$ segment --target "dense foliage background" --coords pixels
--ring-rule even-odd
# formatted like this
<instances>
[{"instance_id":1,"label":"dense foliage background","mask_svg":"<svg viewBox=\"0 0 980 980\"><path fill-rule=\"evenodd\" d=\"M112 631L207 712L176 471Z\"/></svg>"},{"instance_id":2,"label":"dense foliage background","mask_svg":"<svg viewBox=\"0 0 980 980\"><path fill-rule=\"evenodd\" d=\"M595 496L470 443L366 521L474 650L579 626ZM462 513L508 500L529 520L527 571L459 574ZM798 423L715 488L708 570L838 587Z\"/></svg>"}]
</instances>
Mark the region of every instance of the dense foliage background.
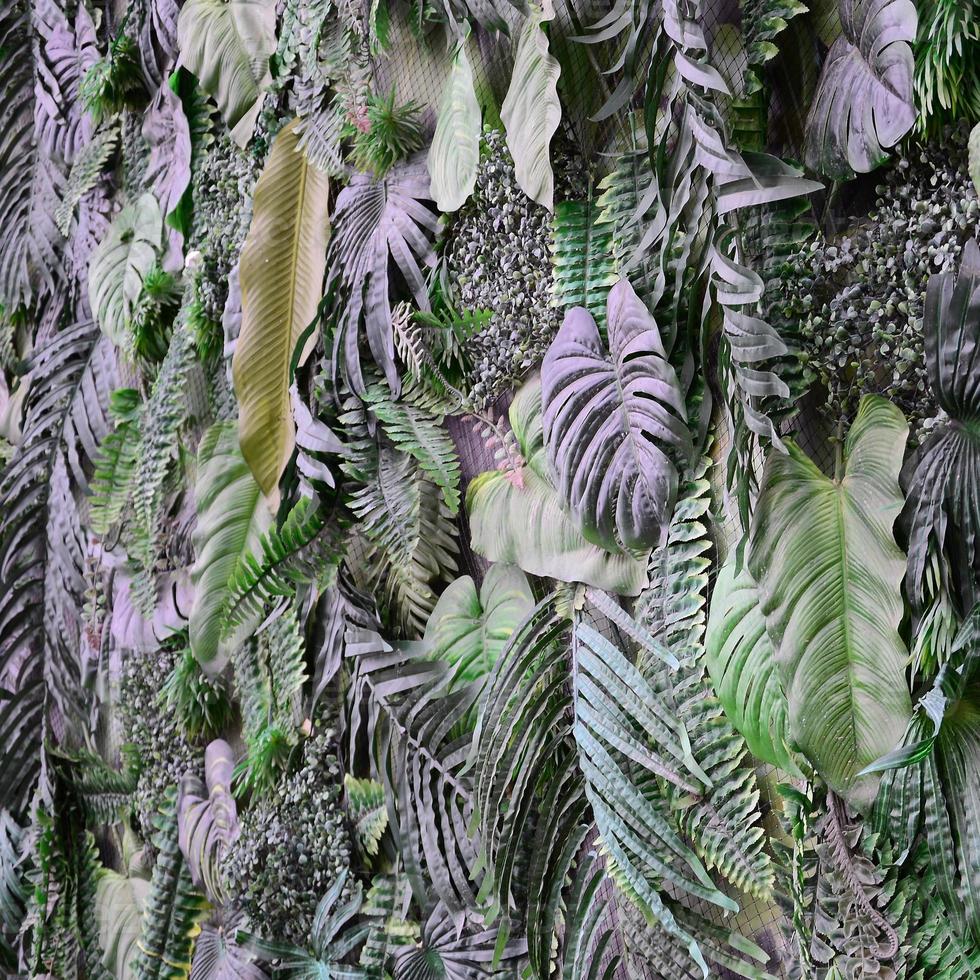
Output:
<instances>
[{"instance_id":1,"label":"dense foliage background","mask_svg":"<svg viewBox=\"0 0 980 980\"><path fill-rule=\"evenodd\" d=\"M228 980L796 977L958 979L980 975L980 138L980 6L966 0L187 0L0 0L0 972L20 977Z\"/></svg>"}]
</instances>

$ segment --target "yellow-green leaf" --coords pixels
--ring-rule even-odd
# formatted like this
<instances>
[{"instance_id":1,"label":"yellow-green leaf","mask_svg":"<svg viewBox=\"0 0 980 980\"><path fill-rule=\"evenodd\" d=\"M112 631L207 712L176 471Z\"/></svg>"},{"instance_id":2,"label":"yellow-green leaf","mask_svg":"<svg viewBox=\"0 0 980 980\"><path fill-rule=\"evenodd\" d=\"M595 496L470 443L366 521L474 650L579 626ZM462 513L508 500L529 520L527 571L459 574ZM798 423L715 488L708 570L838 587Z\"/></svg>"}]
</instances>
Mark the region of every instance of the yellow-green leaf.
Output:
<instances>
[{"instance_id":1,"label":"yellow-green leaf","mask_svg":"<svg viewBox=\"0 0 980 980\"><path fill-rule=\"evenodd\" d=\"M295 430L289 394L291 361L301 333L314 319L322 293L329 228L327 176L308 164L300 149L295 120L279 133L254 193L252 222L239 260L243 321L233 360L234 383L239 402L239 430L242 452L262 490L274 503L278 498L278 480L294 448Z\"/></svg>"}]
</instances>

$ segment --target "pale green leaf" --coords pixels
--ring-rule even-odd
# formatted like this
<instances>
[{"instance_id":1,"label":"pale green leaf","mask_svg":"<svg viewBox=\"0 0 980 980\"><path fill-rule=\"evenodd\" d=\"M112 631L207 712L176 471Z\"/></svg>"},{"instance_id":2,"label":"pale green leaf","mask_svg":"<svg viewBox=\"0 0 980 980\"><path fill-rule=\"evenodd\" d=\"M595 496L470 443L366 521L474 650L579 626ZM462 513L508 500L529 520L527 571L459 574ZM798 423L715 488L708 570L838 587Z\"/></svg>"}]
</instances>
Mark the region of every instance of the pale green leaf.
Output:
<instances>
[{"instance_id":1,"label":"pale green leaf","mask_svg":"<svg viewBox=\"0 0 980 980\"><path fill-rule=\"evenodd\" d=\"M539 379L532 379L519 391L510 408L510 421L523 457L520 469L496 470L481 473L469 483L466 496L473 550L493 561L516 564L526 572L570 582L581 582L620 594L636 596L646 583L646 561L624 554L613 554L586 541L562 507L547 470L542 431L541 386Z\"/></svg>"},{"instance_id":2,"label":"pale green leaf","mask_svg":"<svg viewBox=\"0 0 980 980\"><path fill-rule=\"evenodd\" d=\"M261 104L261 95L272 79L268 60L276 50L276 0L187 0L180 12L177 25L181 63L196 76L202 88L214 98L236 142L243 147L251 136Z\"/></svg>"},{"instance_id":3,"label":"pale green leaf","mask_svg":"<svg viewBox=\"0 0 980 980\"><path fill-rule=\"evenodd\" d=\"M550 160L550 141L561 120L561 106L557 90L557 84L561 69L559 63L549 52L548 39L541 25L553 18L554 13L549 0L544 0L545 9L532 4L519 36L511 81L501 109L501 116L505 129L508 147L514 160L516 178L520 187L531 199L551 210L553 206L554 178Z\"/></svg>"},{"instance_id":4,"label":"pale green leaf","mask_svg":"<svg viewBox=\"0 0 980 980\"><path fill-rule=\"evenodd\" d=\"M192 574L195 589L189 624L190 645L195 658L210 672L220 671L227 659L227 652L220 640L236 572L272 524L272 514L239 449L237 430L232 422L213 426L203 437L199 451L199 466L195 491L198 519L193 538L195 558Z\"/></svg>"},{"instance_id":5,"label":"pale green leaf","mask_svg":"<svg viewBox=\"0 0 980 980\"><path fill-rule=\"evenodd\" d=\"M124 876L107 868L100 874L95 899L95 913L99 928L99 945L103 952L103 964L115 980L132 980L135 976L133 968L139 950L137 944L140 937L143 904L150 887L150 881L144 878Z\"/></svg>"},{"instance_id":6,"label":"pale green leaf","mask_svg":"<svg viewBox=\"0 0 980 980\"><path fill-rule=\"evenodd\" d=\"M242 324L233 359L234 384L239 401L239 423L242 452L262 490L273 501L277 500L279 478L293 450L296 434L289 391L291 362L301 334L314 319L321 298L329 233L327 176L309 165L299 147L295 120L277 135L271 153L254 191L252 222L240 258L240 280L242 299Z\"/></svg>"},{"instance_id":7,"label":"pale green leaf","mask_svg":"<svg viewBox=\"0 0 980 980\"><path fill-rule=\"evenodd\" d=\"M834 791L860 810L869 807L877 787L877 777L856 774L900 743L912 710L905 672L908 653L898 631L904 612L901 585L907 563L893 536L893 524L904 503L898 479L909 429L901 412L884 398L866 396L846 440L843 478L828 479L798 447L788 442L788 453L770 452L749 540L748 566L759 587L762 608L788 704L790 738Z\"/></svg>"},{"instance_id":8,"label":"pale green leaf","mask_svg":"<svg viewBox=\"0 0 980 980\"><path fill-rule=\"evenodd\" d=\"M162 236L163 218L158 202L152 194L145 193L117 214L102 241L93 254L89 270L89 302L94 315L102 330L117 347L126 342L128 320L140 295L145 277L155 263Z\"/></svg>"},{"instance_id":9,"label":"pale green leaf","mask_svg":"<svg viewBox=\"0 0 980 980\"><path fill-rule=\"evenodd\" d=\"M969 156L968 160L969 172L974 185L978 193L980 193L980 122L972 130L969 138L968 145Z\"/></svg>"},{"instance_id":10,"label":"pale green leaf","mask_svg":"<svg viewBox=\"0 0 980 980\"><path fill-rule=\"evenodd\" d=\"M453 61L447 81L427 162L431 181L431 194L440 211L448 213L457 211L470 196L475 185L478 164L481 126L481 110L475 93L473 73L466 53L465 44L461 44Z\"/></svg>"}]
</instances>

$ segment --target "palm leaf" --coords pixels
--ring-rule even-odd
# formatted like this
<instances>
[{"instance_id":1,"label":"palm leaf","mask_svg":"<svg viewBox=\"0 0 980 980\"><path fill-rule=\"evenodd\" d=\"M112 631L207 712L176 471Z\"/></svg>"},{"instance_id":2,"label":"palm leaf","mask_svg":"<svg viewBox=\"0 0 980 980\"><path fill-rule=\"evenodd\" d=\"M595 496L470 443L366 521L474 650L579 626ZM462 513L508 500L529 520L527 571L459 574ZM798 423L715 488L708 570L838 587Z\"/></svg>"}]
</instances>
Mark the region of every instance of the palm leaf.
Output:
<instances>
[{"instance_id":1,"label":"palm leaf","mask_svg":"<svg viewBox=\"0 0 980 980\"><path fill-rule=\"evenodd\" d=\"M291 367L300 337L315 318L321 296L328 232L328 178L309 165L299 149L295 121L280 132L255 190L252 220L240 260L240 279L242 295L242 324L233 360L234 383L239 402L239 424L242 452L264 493L272 500L276 500L278 481L294 448L295 431L290 402Z\"/></svg>"},{"instance_id":2,"label":"palm leaf","mask_svg":"<svg viewBox=\"0 0 980 980\"><path fill-rule=\"evenodd\" d=\"M904 611L900 588L906 562L892 535L892 524L903 502L897 479L908 429L900 411L882 398L864 398L845 445L846 462L842 478L830 481L798 448L790 444L788 454L770 453L749 542L748 566L759 587L762 607L787 701L790 737L832 789L860 808L871 803L876 787L873 779L856 775L899 742L912 708L904 673L907 652L897 631ZM797 518L803 511L810 515L805 527Z\"/></svg>"}]
</instances>

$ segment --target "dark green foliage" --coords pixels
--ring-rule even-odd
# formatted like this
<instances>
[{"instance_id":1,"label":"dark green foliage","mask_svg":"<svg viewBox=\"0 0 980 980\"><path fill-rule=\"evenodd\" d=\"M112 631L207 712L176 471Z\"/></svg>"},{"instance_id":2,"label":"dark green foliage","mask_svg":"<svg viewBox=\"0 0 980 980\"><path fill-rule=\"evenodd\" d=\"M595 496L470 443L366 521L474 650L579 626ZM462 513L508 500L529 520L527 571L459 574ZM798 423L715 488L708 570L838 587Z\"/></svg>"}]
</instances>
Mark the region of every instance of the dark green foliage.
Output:
<instances>
[{"instance_id":1,"label":"dark green foliage","mask_svg":"<svg viewBox=\"0 0 980 980\"><path fill-rule=\"evenodd\" d=\"M415 101L396 105L396 93L393 87L387 95L369 95L365 105L356 107L348 113L349 122L345 126L345 135L352 140L351 159L357 170L371 172L378 179L383 178L397 162L406 159L421 146L424 137L421 121L421 108Z\"/></svg>"},{"instance_id":2,"label":"dark green foliage","mask_svg":"<svg viewBox=\"0 0 980 980\"><path fill-rule=\"evenodd\" d=\"M136 43L130 35L123 32L111 41L106 55L87 70L79 89L79 95L87 110L97 122L126 108L136 108L146 96L137 59Z\"/></svg>"}]
</instances>

